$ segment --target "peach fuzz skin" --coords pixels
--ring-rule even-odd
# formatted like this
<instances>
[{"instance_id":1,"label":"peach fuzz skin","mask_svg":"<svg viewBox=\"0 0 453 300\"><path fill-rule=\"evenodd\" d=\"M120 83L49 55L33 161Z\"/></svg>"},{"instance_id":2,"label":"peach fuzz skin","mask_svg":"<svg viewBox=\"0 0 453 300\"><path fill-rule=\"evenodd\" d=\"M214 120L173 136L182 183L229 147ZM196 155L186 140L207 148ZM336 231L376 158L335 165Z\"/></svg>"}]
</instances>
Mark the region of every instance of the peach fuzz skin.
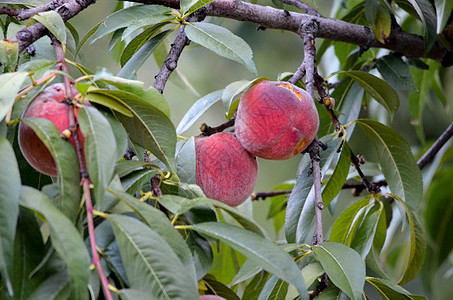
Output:
<instances>
[{"instance_id":1,"label":"peach fuzz skin","mask_svg":"<svg viewBox=\"0 0 453 300\"><path fill-rule=\"evenodd\" d=\"M201 297L200 295L200 300L227 300L224 298L219 296L213 295L202 295Z\"/></svg>"},{"instance_id":2,"label":"peach fuzz skin","mask_svg":"<svg viewBox=\"0 0 453 300\"><path fill-rule=\"evenodd\" d=\"M235 132L238 140L247 151L259 157L272 160L281 160L291 158L307 148L316 136L319 125L319 117L313 100L307 92L289 83L281 82L262 81L249 88L242 96L238 108L235 124Z\"/></svg>"},{"instance_id":3,"label":"peach fuzz skin","mask_svg":"<svg viewBox=\"0 0 453 300\"><path fill-rule=\"evenodd\" d=\"M255 157L246 151L237 140L235 136L231 133L221 132L208 137L200 137L195 140L196 158L196 182L201 188L207 197L220 201L231 206L236 206L242 203L249 197L253 190L256 182L258 170L258 165Z\"/></svg>"},{"instance_id":4,"label":"peach fuzz skin","mask_svg":"<svg viewBox=\"0 0 453 300\"><path fill-rule=\"evenodd\" d=\"M47 119L53 122L60 131L63 131L69 127L69 106L64 103L64 84L58 83L50 86L45 89L34 99L33 99L24 112L22 118L34 117ZM30 165L38 171L49 176L57 176L57 170L54 159L48 149L31 128L24 123L20 123L19 128L18 139L20 148L24 156ZM78 133L81 145L84 145L84 139L79 128ZM75 142L73 136L68 139L75 148ZM74 96L78 94L77 90L74 88L72 92ZM76 108L75 112L77 118L79 108ZM88 101L85 105L89 105Z\"/></svg>"}]
</instances>

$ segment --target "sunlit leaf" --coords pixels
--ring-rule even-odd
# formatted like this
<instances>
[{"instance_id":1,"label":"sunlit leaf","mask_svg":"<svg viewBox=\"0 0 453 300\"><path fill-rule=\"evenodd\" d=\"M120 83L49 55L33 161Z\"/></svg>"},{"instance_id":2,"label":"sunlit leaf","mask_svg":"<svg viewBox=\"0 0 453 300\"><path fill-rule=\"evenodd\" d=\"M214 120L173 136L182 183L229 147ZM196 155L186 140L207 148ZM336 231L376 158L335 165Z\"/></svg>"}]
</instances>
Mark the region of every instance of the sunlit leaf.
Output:
<instances>
[{"instance_id":1,"label":"sunlit leaf","mask_svg":"<svg viewBox=\"0 0 453 300\"><path fill-rule=\"evenodd\" d=\"M323 267L332 282L352 299L355 300L362 300L362 293L365 281L365 264L359 254L352 249L340 243L327 242L322 245L316 245L313 247L313 251Z\"/></svg>"},{"instance_id":2,"label":"sunlit leaf","mask_svg":"<svg viewBox=\"0 0 453 300\"><path fill-rule=\"evenodd\" d=\"M188 15L199 9L205 5L215 0L182 0L180 4L181 10L183 14Z\"/></svg>"},{"instance_id":3,"label":"sunlit leaf","mask_svg":"<svg viewBox=\"0 0 453 300\"><path fill-rule=\"evenodd\" d=\"M18 64L19 50L19 43L16 41L4 40L0 40L0 63L3 65L4 69L4 73L7 72L14 72L16 68L17 62Z\"/></svg>"},{"instance_id":4,"label":"sunlit leaf","mask_svg":"<svg viewBox=\"0 0 453 300\"><path fill-rule=\"evenodd\" d=\"M416 210L419 206L423 194L422 190L423 184L420 170L412 154L411 149L407 142L396 132L390 128L376 121L362 119L356 121L363 130L374 145L377 153L381 169L388 183L390 190L401 199L408 204L411 208Z\"/></svg>"},{"instance_id":5,"label":"sunlit leaf","mask_svg":"<svg viewBox=\"0 0 453 300\"><path fill-rule=\"evenodd\" d=\"M444 28L453 9L453 2L448 0L435 0L434 2L435 4L437 16L437 33L441 33Z\"/></svg>"},{"instance_id":6,"label":"sunlit leaf","mask_svg":"<svg viewBox=\"0 0 453 300\"><path fill-rule=\"evenodd\" d=\"M175 132L179 135L189 129L198 119L201 116L214 104L220 100L222 95L222 90L217 90L206 95L196 101L186 113L178 125Z\"/></svg>"},{"instance_id":7,"label":"sunlit leaf","mask_svg":"<svg viewBox=\"0 0 453 300\"><path fill-rule=\"evenodd\" d=\"M66 44L66 28L63 20L59 13L55 11L51 10L49 11L41 12L31 17L36 20L42 24L64 45Z\"/></svg>"},{"instance_id":8,"label":"sunlit leaf","mask_svg":"<svg viewBox=\"0 0 453 300\"><path fill-rule=\"evenodd\" d=\"M292 284L297 288L302 299L308 299L307 291L300 271L295 263L288 253L282 250L272 242L254 233L229 224L212 222L195 224L192 229L205 235L218 239L244 255L255 264L261 266L265 270Z\"/></svg>"},{"instance_id":9,"label":"sunlit leaf","mask_svg":"<svg viewBox=\"0 0 453 300\"><path fill-rule=\"evenodd\" d=\"M16 95L27 76L27 72L17 72L13 73L7 73L0 75L0 120L3 120L12 107L15 99Z\"/></svg>"},{"instance_id":10,"label":"sunlit leaf","mask_svg":"<svg viewBox=\"0 0 453 300\"><path fill-rule=\"evenodd\" d=\"M361 71L340 71L339 74L344 74L350 77L364 88L368 94L370 94L377 101L386 108L386 109L393 117L396 112L399 106L399 101L398 96L394 89L387 83L381 79L371 74Z\"/></svg>"},{"instance_id":11,"label":"sunlit leaf","mask_svg":"<svg viewBox=\"0 0 453 300\"><path fill-rule=\"evenodd\" d=\"M235 35L225 28L214 24L208 23L195 22L193 23L189 23L185 29L185 32L190 40L205 47L219 55L245 65L250 72L257 74L257 71L254 63L252 59L253 55L251 48L246 42L239 37Z\"/></svg>"}]
</instances>

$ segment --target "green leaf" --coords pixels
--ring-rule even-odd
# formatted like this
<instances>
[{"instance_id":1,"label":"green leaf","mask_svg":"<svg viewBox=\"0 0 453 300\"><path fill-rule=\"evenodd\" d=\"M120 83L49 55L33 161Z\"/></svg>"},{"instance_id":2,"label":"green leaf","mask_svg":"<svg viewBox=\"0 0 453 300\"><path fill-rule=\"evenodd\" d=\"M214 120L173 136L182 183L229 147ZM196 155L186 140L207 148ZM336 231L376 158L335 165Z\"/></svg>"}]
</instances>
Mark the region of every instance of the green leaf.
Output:
<instances>
[{"instance_id":1,"label":"green leaf","mask_svg":"<svg viewBox=\"0 0 453 300\"><path fill-rule=\"evenodd\" d=\"M164 22L168 22L176 17L171 14L171 9L158 5L139 5L126 8L118 11L108 16L97 30L93 36L91 43L104 36L121 28L125 28L140 25L138 26L152 25Z\"/></svg>"},{"instance_id":2,"label":"green leaf","mask_svg":"<svg viewBox=\"0 0 453 300\"><path fill-rule=\"evenodd\" d=\"M329 241L342 243L350 247L350 242L353 238L355 234L356 229L360 224L363 218L366 211L365 207L369 205L370 197L368 196L356 202L350 206L336 219L331 231Z\"/></svg>"},{"instance_id":3,"label":"green leaf","mask_svg":"<svg viewBox=\"0 0 453 300\"><path fill-rule=\"evenodd\" d=\"M375 23L375 25L371 27L377 40L383 44L385 44L387 39L389 36L391 32L391 18L389 12L381 5L379 5Z\"/></svg>"},{"instance_id":4,"label":"green leaf","mask_svg":"<svg viewBox=\"0 0 453 300\"><path fill-rule=\"evenodd\" d=\"M181 181L182 182L190 184L196 184L196 160L195 141L194 137L190 137L192 138L178 142L177 147L176 161L177 167L178 176Z\"/></svg>"},{"instance_id":5,"label":"green leaf","mask_svg":"<svg viewBox=\"0 0 453 300\"><path fill-rule=\"evenodd\" d=\"M400 202L403 206L406 212L409 221L410 229L410 250L408 260L405 271L397 283L401 285L408 282L416 277L422 266L424 261L426 249L426 245L425 232L423 225L417 214L404 202L400 199L398 197L394 197L396 201Z\"/></svg>"},{"instance_id":6,"label":"green leaf","mask_svg":"<svg viewBox=\"0 0 453 300\"><path fill-rule=\"evenodd\" d=\"M4 40L0 40L0 64L4 66L4 72L14 72L16 68L17 62L18 64L19 50L19 43L16 41Z\"/></svg>"},{"instance_id":7,"label":"green leaf","mask_svg":"<svg viewBox=\"0 0 453 300\"><path fill-rule=\"evenodd\" d=\"M409 144L396 132L392 129L378 122L371 120L361 119L356 121L374 145L377 153L381 169L388 183L390 190L403 201L409 205L412 209L416 210L419 206L423 193L422 189L423 185L421 173L413 156Z\"/></svg>"},{"instance_id":8,"label":"green leaf","mask_svg":"<svg viewBox=\"0 0 453 300\"><path fill-rule=\"evenodd\" d=\"M361 300L365 281L365 264L359 254L352 249L342 244L331 242L327 242L322 245L316 245L313 247L313 251L329 277L329 279L349 297L353 300Z\"/></svg>"},{"instance_id":9,"label":"green leaf","mask_svg":"<svg viewBox=\"0 0 453 300\"><path fill-rule=\"evenodd\" d=\"M53 247L61 255L65 262L68 270L71 286L71 299L88 299L88 292L87 288L88 280L88 275L90 260L84 243L79 233L70 220L56 208L52 202L42 193L30 187L22 186L19 202L21 206L25 207L34 211L44 218L48 224Z\"/></svg>"},{"instance_id":10,"label":"green leaf","mask_svg":"<svg viewBox=\"0 0 453 300\"><path fill-rule=\"evenodd\" d=\"M39 300L43 299L50 300L64 299L65 297L61 295L66 295L66 299L69 295L68 291L71 290L69 285L70 281L67 270L63 270L57 273L56 273L49 277L36 288L31 295L28 296L27 300Z\"/></svg>"},{"instance_id":11,"label":"green leaf","mask_svg":"<svg viewBox=\"0 0 453 300\"><path fill-rule=\"evenodd\" d=\"M115 98L129 109L133 113L134 117L130 118L120 114L115 114L118 119L123 125L126 130L129 134L129 138L135 143L150 151L167 166L172 173L176 174L175 158L176 136L176 132L173 124L168 116L159 109L155 107L154 103L146 98L140 97L131 93L123 91L104 91L105 94ZM159 94L154 99L158 100L163 97Z\"/></svg>"},{"instance_id":12,"label":"green leaf","mask_svg":"<svg viewBox=\"0 0 453 300\"><path fill-rule=\"evenodd\" d=\"M101 206L105 191L111 181L116 161L116 149L117 147L115 137L113 133L112 128L106 118L96 109L92 107L84 106L79 111L79 117L80 127L85 138L84 153L91 183L94 185L94 193L97 205Z\"/></svg>"},{"instance_id":13,"label":"green leaf","mask_svg":"<svg viewBox=\"0 0 453 300\"><path fill-rule=\"evenodd\" d=\"M185 32L190 40L205 47L219 55L245 65L250 72L257 74L257 71L254 63L252 59L253 55L251 48L244 40L230 32L229 30L220 26L208 23L193 22L186 25Z\"/></svg>"},{"instance_id":14,"label":"green leaf","mask_svg":"<svg viewBox=\"0 0 453 300\"><path fill-rule=\"evenodd\" d=\"M436 13L432 5L429 0L408 0L416 11L420 18L423 24L424 28L424 40L425 52L427 54L434 44L437 38L437 32L436 28L437 24L437 20Z\"/></svg>"},{"instance_id":15,"label":"green leaf","mask_svg":"<svg viewBox=\"0 0 453 300\"><path fill-rule=\"evenodd\" d=\"M199 299L196 283L192 280L187 280L189 272L185 267L169 245L157 232L135 218L121 215L110 215L109 219L112 223L125 269L130 283L131 288L140 290L148 293L149 297L153 299L168 299L195 300Z\"/></svg>"},{"instance_id":16,"label":"green leaf","mask_svg":"<svg viewBox=\"0 0 453 300\"><path fill-rule=\"evenodd\" d=\"M158 198L158 202L161 204L174 214L182 214L197 206L203 205L207 205L213 207L220 207L226 212L236 221L244 228L250 231L260 235L266 238L267 234L266 231L252 218L244 213L235 208L216 200L207 198L199 198L189 199L174 195L164 195Z\"/></svg>"},{"instance_id":17,"label":"green leaf","mask_svg":"<svg viewBox=\"0 0 453 300\"><path fill-rule=\"evenodd\" d=\"M325 270L323 269L321 264L316 262L314 262L307 264L302 270L302 275L304 279L306 286L310 286L320 277L325 273Z\"/></svg>"},{"instance_id":18,"label":"green leaf","mask_svg":"<svg viewBox=\"0 0 453 300\"><path fill-rule=\"evenodd\" d=\"M214 104L220 100L222 95L222 90L217 90L206 95L196 101L186 113L181 120L176 129L176 133L179 135L187 130Z\"/></svg>"},{"instance_id":19,"label":"green leaf","mask_svg":"<svg viewBox=\"0 0 453 300\"><path fill-rule=\"evenodd\" d=\"M64 22L62 18L56 11L50 10L51 11L41 12L36 14L32 18L36 20L46 27L64 46L66 43L66 28Z\"/></svg>"},{"instance_id":20,"label":"green leaf","mask_svg":"<svg viewBox=\"0 0 453 300\"><path fill-rule=\"evenodd\" d=\"M303 157L299 166L300 174L298 177L294 187L288 200L285 222L285 232L286 238L289 243L310 243L313 237L315 209L314 208L314 198L312 190L313 188L313 175L309 173L311 166L311 161L307 153ZM320 153L321 161L320 160L321 171L324 175L341 142L341 139L337 138L330 140L331 136L326 136L320 139L322 142L327 143L328 148Z\"/></svg>"},{"instance_id":21,"label":"green leaf","mask_svg":"<svg viewBox=\"0 0 453 300\"><path fill-rule=\"evenodd\" d=\"M384 209L383 205L380 201L379 204L380 204L379 209L376 205L372 207L366 216L365 216L363 221L356 233L354 238L351 243L351 248L355 249L361 255L364 260L369 252L373 244L381 216L382 213L383 215Z\"/></svg>"},{"instance_id":22,"label":"green leaf","mask_svg":"<svg viewBox=\"0 0 453 300\"><path fill-rule=\"evenodd\" d=\"M115 168L115 172L119 177L123 177L137 170L141 170L145 168L150 168L154 167L152 164L143 162L144 161L127 160L116 165Z\"/></svg>"},{"instance_id":23,"label":"green leaf","mask_svg":"<svg viewBox=\"0 0 453 300\"><path fill-rule=\"evenodd\" d=\"M79 211L80 195L80 181L79 166L74 146L61 138L61 133L55 125L50 120L39 118L25 118L22 121L33 129L33 130L51 153L57 168L58 176L59 194L56 199L56 206L70 219L74 221Z\"/></svg>"},{"instance_id":24,"label":"green leaf","mask_svg":"<svg viewBox=\"0 0 453 300\"><path fill-rule=\"evenodd\" d=\"M365 16L369 24L374 26L376 22L376 20L378 13L379 6L377 0L366 0L364 10Z\"/></svg>"},{"instance_id":25,"label":"green leaf","mask_svg":"<svg viewBox=\"0 0 453 300\"><path fill-rule=\"evenodd\" d=\"M14 73L7 73L0 75L0 120L3 120L12 107L14 103L15 98L22 84L28 75L27 72L16 72Z\"/></svg>"},{"instance_id":26,"label":"green leaf","mask_svg":"<svg viewBox=\"0 0 453 300\"><path fill-rule=\"evenodd\" d=\"M445 27L447 23L449 17L453 9L453 2L448 0L435 0L434 3L435 3L437 18L437 33L441 33Z\"/></svg>"},{"instance_id":27,"label":"green leaf","mask_svg":"<svg viewBox=\"0 0 453 300\"><path fill-rule=\"evenodd\" d=\"M16 300L25 300L29 299L29 295L35 290L37 286L41 285L43 281L48 275L43 272L42 274L36 274L30 278L31 275L42 261L45 254L45 247L41 235L40 226L34 213L21 206L17 222L17 226L14 244L14 253L20 253L20 255L14 255L13 268L13 278L12 278L14 294L13 299ZM5 295L7 291L2 294ZM66 276L68 282L68 276ZM8 296L6 299L10 299Z\"/></svg>"},{"instance_id":28,"label":"green leaf","mask_svg":"<svg viewBox=\"0 0 453 300\"><path fill-rule=\"evenodd\" d=\"M80 51L86 43L96 32L100 26L104 24L104 21L101 21L94 26L84 35L82 39L77 46L74 56L75 57L77 57Z\"/></svg>"},{"instance_id":29,"label":"green leaf","mask_svg":"<svg viewBox=\"0 0 453 300\"><path fill-rule=\"evenodd\" d=\"M417 89L413 82L411 74L408 65L404 63L402 59L393 55L385 55L377 60L377 68L380 73L384 78L395 90L400 91L416 91Z\"/></svg>"},{"instance_id":30,"label":"green leaf","mask_svg":"<svg viewBox=\"0 0 453 300\"><path fill-rule=\"evenodd\" d=\"M227 120L228 119L232 118L239 104L239 99L240 95L253 85L261 81L269 79L266 77L261 77L250 81L246 80L242 80L230 83L223 91L222 94L222 100L224 107Z\"/></svg>"},{"instance_id":31,"label":"green leaf","mask_svg":"<svg viewBox=\"0 0 453 300\"><path fill-rule=\"evenodd\" d=\"M91 90L86 94L85 98L91 102L100 104L111 109L124 115L128 117L133 117L133 113L124 105L116 98L110 96L97 91L98 90Z\"/></svg>"},{"instance_id":32,"label":"green leaf","mask_svg":"<svg viewBox=\"0 0 453 300\"><path fill-rule=\"evenodd\" d=\"M121 289L120 292L120 299L124 300L128 300L145 299L149 298L149 294L148 293L138 289L132 289L128 288L130 289Z\"/></svg>"},{"instance_id":33,"label":"green leaf","mask_svg":"<svg viewBox=\"0 0 453 300\"><path fill-rule=\"evenodd\" d=\"M267 281L260 294L258 298L258 300L285 300L288 292L288 283L282 280L275 276L271 276L269 280Z\"/></svg>"},{"instance_id":34,"label":"green leaf","mask_svg":"<svg viewBox=\"0 0 453 300\"><path fill-rule=\"evenodd\" d=\"M211 2L215 0L182 0L180 4L181 10L183 15L187 16L191 14L202 7Z\"/></svg>"},{"instance_id":35,"label":"green leaf","mask_svg":"<svg viewBox=\"0 0 453 300\"><path fill-rule=\"evenodd\" d=\"M135 52L125 64L122 63L123 66L117 75L119 77L127 78L131 78L135 76L138 70L142 67L144 63L149 57L160 43L167 37L171 30L167 30L158 34L145 43L139 50Z\"/></svg>"},{"instance_id":36,"label":"green leaf","mask_svg":"<svg viewBox=\"0 0 453 300\"><path fill-rule=\"evenodd\" d=\"M343 145L339 159L337 164L333 173L322 192L322 199L326 208L330 204L332 200L336 197L341 190L346 180L347 176L349 172L350 162L350 156L351 154L349 146L346 141Z\"/></svg>"},{"instance_id":37,"label":"green leaf","mask_svg":"<svg viewBox=\"0 0 453 300\"><path fill-rule=\"evenodd\" d=\"M14 244L16 229L16 225L19 212L19 199L21 184L21 180L17 163L13 148L6 139L0 136L0 164L0 184L1 188L0 199L0 272L8 293L13 296L13 289L11 281L13 270Z\"/></svg>"},{"instance_id":38,"label":"green leaf","mask_svg":"<svg viewBox=\"0 0 453 300\"><path fill-rule=\"evenodd\" d=\"M398 96L394 89L387 83L381 79L371 74L361 71L341 71L335 73L340 74L344 74L351 78L359 84L377 101L382 105L383 105L393 118L399 106L399 101Z\"/></svg>"},{"instance_id":39,"label":"green leaf","mask_svg":"<svg viewBox=\"0 0 453 300\"><path fill-rule=\"evenodd\" d=\"M409 299L418 300L427 299L423 296L414 295L409 292L400 286L395 284L388 280L379 278L367 277L366 281L376 288L376 289L383 298L383 299L400 300L405 300Z\"/></svg>"},{"instance_id":40,"label":"green leaf","mask_svg":"<svg viewBox=\"0 0 453 300\"><path fill-rule=\"evenodd\" d=\"M109 191L116 196L127 205L140 217L142 221L162 237L169 245L184 265L188 272L192 276L188 277L196 284L196 273L191 253L185 241L179 233L174 228L168 219L167 216L157 209L152 206L141 201L131 195L118 190Z\"/></svg>"},{"instance_id":41,"label":"green leaf","mask_svg":"<svg viewBox=\"0 0 453 300\"><path fill-rule=\"evenodd\" d=\"M453 169L449 168L440 174L439 178L433 182L428 191L426 197L426 208L424 218L427 231L432 241L431 246L434 252L433 256L436 263L441 264L450 254L453 248L453 240L449 237L453 229L453 207L451 183L452 177L450 171Z\"/></svg>"},{"instance_id":42,"label":"green leaf","mask_svg":"<svg viewBox=\"0 0 453 300\"><path fill-rule=\"evenodd\" d=\"M308 294L300 271L296 264L289 254L282 250L272 242L254 233L229 224L212 222L198 223L190 228L198 232L220 240L232 248L246 256L251 262L261 267L265 270L277 276L287 282L292 284L297 288L302 299L308 299Z\"/></svg>"},{"instance_id":43,"label":"green leaf","mask_svg":"<svg viewBox=\"0 0 453 300\"><path fill-rule=\"evenodd\" d=\"M145 169L141 170L138 170L131 173L122 178L122 185L124 190L129 193L133 194L143 187L144 186L149 185L150 180L156 175L158 174L158 170L154 169Z\"/></svg>"}]
</instances>

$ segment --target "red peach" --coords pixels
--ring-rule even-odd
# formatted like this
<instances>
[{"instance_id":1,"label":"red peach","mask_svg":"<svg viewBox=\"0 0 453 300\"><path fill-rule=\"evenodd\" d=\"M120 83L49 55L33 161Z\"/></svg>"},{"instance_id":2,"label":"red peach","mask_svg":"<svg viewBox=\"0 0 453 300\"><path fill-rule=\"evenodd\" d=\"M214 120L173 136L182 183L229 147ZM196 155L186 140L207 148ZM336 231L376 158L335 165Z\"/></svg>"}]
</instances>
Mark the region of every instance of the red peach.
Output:
<instances>
[{"instance_id":1,"label":"red peach","mask_svg":"<svg viewBox=\"0 0 453 300\"><path fill-rule=\"evenodd\" d=\"M289 83L281 82L261 81L250 88L242 95L238 108L235 123L235 131L237 138L244 148L252 154L265 159L279 160L291 158L305 149L313 140L317 133L319 125L319 117L313 100L307 92Z\"/></svg>"},{"instance_id":2,"label":"red peach","mask_svg":"<svg viewBox=\"0 0 453 300\"><path fill-rule=\"evenodd\" d=\"M196 159L196 182L201 188L207 197L215 199L231 206L236 206L244 202L251 194L255 185L257 177L258 167L255 157L245 150L232 133L221 132L208 137L203 137L195 139Z\"/></svg>"},{"instance_id":3,"label":"red peach","mask_svg":"<svg viewBox=\"0 0 453 300\"><path fill-rule=\"evenodd\" d=\"M219 296L213 295L201 295L200 298L200 300L227 300L224 298Z\"/></svg>"},{"instance_id":4,"label":"red peach","mask_svg":"<svg viewBox=\"0 0 453 300\"><path fill-rule=\"evenodd\" d=\"M69 105L64 102L64 83L57 83L46 88L37 96L31 102L23 113L23 118L34 117L47 119L53 122L60 131L63 131L69 127ZM57 176L57 171L54 159L48 149L29 126L24 123L20 123L19 127L18 138L20 148L24 156L30 165L40 172L52 176ZM78 129L78 135L80 138L80 142L83 148L84 142L84 138L81 133L80 129ZM72 91L73 96L79 94L74 87ZM68 139L75 146L75 142L73 136ZM76 106L75 113L77 119L79 110ZM89 105L86 101L84 104Z\"/></svg>"}]
</instances>

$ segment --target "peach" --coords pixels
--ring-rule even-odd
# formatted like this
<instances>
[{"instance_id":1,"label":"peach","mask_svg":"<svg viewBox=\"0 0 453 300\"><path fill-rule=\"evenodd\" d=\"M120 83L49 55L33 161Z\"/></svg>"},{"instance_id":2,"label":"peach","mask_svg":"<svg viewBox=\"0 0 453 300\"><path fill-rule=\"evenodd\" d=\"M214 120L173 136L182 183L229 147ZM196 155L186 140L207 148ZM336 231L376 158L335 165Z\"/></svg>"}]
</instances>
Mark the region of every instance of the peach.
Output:
<instances>
[{"instance_id":1,"label":"peach","mask_svg":"<svg viewBox=\"0 0 453 300\"><path fill-rule=\"evenodd\" d=\"M213 295L201 295L200 298L200 300L227 300L224 298L219 296Z\"/></svg>"},{"instance_id":2,"label":"peach","mask_svg":"<svg viewBox=\"0 0 453 300\"><path fill-rule=\"evenodd\" d=\"M64 102L64 84L58 83L46 88L32 100L22 115L23 118L34 117L47 119L53 122L61 132L69 127L69 105ZM57 171L54 159L48 149L29 126L24 123L19 124L18 140L20 148L24 156L30 165L38 171L50 176L57 176ZM80 129L78 129L78 133L82 147L84 144L84 138L81 133ZM68 139L75 146L75 142L73 136ZM75 88L72 91L73 96L79 94ZM76 117L77 119L79 109L76 107ZM90 104L86 101L85 106Z\"/></svg>"},{"instance_id":3,"label":"peach","mask_svg":"<svg viewBox=\"0 0 453 300\"><path fill-rule=\"evenodd\" d=\"M242 203L249 197L252 192L256 182L258 169L256 158L244 149L232 133L222 132L206 137L200 137L195 140L196 158L196 182L201 188L207 197L215 199L231 206L236 206Z\"/></svg>"},{"instance_id":4,"label":"peach","mask_svg":"<svg viewBox=\"0 0 453 300\"><path fill-rule=\"evenodd\" d=\"M265 159L278 160L291 158L307 148L316 136L319 125L319 117L313 100L307 92L289 83L281 82L261 81L250 88L243 94L240 100L235 121L235 131L237 138L244 148L252 154Z\"/></svg>"}]
</instances>

